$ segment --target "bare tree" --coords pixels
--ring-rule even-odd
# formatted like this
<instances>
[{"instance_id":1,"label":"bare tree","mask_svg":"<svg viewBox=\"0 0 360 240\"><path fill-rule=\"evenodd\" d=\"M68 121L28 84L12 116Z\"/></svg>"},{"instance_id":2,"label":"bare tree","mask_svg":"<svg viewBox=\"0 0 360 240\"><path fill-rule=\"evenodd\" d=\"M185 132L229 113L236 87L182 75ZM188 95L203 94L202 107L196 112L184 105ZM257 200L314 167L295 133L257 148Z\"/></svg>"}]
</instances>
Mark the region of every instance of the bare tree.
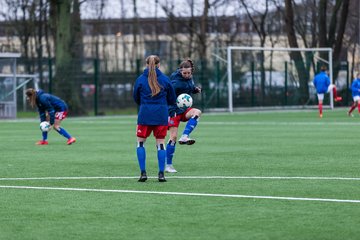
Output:
<instances>
[{"instance_id":1,"label":"bare tree","mask_svg":"<svg viewBox=\"0 0 360 240\"><path fill-rule=\"evenodd\" d=\"M350 57L349 63L350 61L350 80L354 79L354 75L355 71L359 71L360 70L360 66L358 60L357 62L358 57L356 57L356 52L360 46L360 32L358 31L354 31L354 29L360 29L360 19L358 10L360 6L360 2L358 1L351 1L349 9L348 22L345 34L347 37L344 38L344 45L343 43L344 48L347 48L350 53L351 59Z\"/></svg>"},{"instance_id":2,"label":"bare tree","mask_svg":"<svg viewBox=\"0 0 360 240\"><path fill-rule=\"evenodd\" d=\"M44 66L43 57L51 57L51 50L48 35L47 13L48 4L42 0L19 0L21 1L1 0L2 8L0 9L7 9L7 11L1 13L11 27L12 31L8 32L9 36L18 36L20 41L20 47L8 48L7 51L20 51L22 55L22 62L25 66L26 72L33 73L35 72L39 74L40 83L40 87L44 87L43 76L43 68Z\"/></svg>"},{"instance_id":3,"label":"bare tree","mask_svg":"<svg viewBox=\"0 0 360 240\"><path fill-rule=\"evenodd\" d=\"M250 9L246 0L240 0L240 1L246 12L248 17L249 18L256 33L257 33L260 40L260 46L263 47L265 46L266 39L268 35L266 28L268 12L269 12L269 1L265 0L264 10L260 12L253 8ZM265 55L263 51L261 51L260 54L260 60L261 84L261 100L262 104L264 104L265 94Z\"/></svg>"},{"instance_id":4,"label":"bare tree","mask_svg":"<svg viewBox=\"0 0 360 240\"><path fill-rule=\"evenodd\" d=\"M214 1L205 0L202 8L202 12L200 18L200 31L194 31L196 34L198 41L198 45L196 48L198 52L199 57L202 62L206 62L207 51L209 46L209 41L208 37L209 27L210 22L209 21L209 12L210 8L216 8L217 4L226 3L222 0L212 0Z\"/></svg>"},{"instance_id":5,"label":"bare tree","mask_svg":"<svg viewBox=\"0 0 360 240\"><path fill-rule=\"evenodd\" d=\"M194 46L195 38L194 40L195 32L195 28L196 30L195 24L196 26L195 22L194 7L195 7L194 2L194 0L188 0L188 3L190 7L190 15L189 30L189 34L188 51L187 55L188 57L192 57L192 53L196 46Z\"/></svg>"},{"instance_id":6,"label":"bare tree","mask_svg":"<svg viewBox=\"0 0 360 240\"><path fill-rule=\"evenodd\" d=\"M310 34L313 38L310 46L314 48L317 42L319 47L328 47L333 48L333 61L335 65L334 77L337 75L337 71L340 61L342 45L346 26L349 7L349 0L335 0L337 1L320 0L316 6L317 2L315 1L311 2L307 1L301 5L305 10L305 11L297 11L298 14L295 17L294 10L294 0L285 0L285 22L289 45L292 47L298 47L297 36L297 32L301 35L305 46L308 46L306 39L309 35L308 29L300 27L299 23L303 22L303 26L309 22L316 23L317 28L313 27ZM303 102L308 96L309 64L306 64L306 59L303 59L300 53L292 52L291 57L295 62L300 79L300 89ZM313 10L311 13L312 15L309 21L294 21L294 19L303 19L302 16L306 16L306 9L309 3L312 4L312 9L319 9L316 14ZM329 57L322 53L321 57L326 59Z\"/></svg>"},{"instance_id":7,"label":"bare tree","mask_svg":"<svg viewBox=\"0 0 360 240\"><path fill-rule=\"evenodd\" d=\"M137 8L137 0L133 0L133 10L134 18L133 35L133 60L135 60L139 59L138 41L138 36L140 32L139 29L139 22ZM137 67L139 67L138 65Z\"/></svg>"},{"instance_id":8,"label":"bare tree","mask_svg":"<svg viewBox=\"0 0 360 240\"><path fill-rule=\"evenodd\" d=\"M305 66L304 61L300 52L296 51L291 51L290 54L291 59L295 62L295 66L297 70L299 76L300 92L300 103L304 105L307 101L309 97L308 82L309 78L309 74ZM294 19L293 4L292 0L285 0L285 24L288 40L290 47L294 48L298 48L299 46L297 40L296 33L294 27Z\"/></svg>"},{"instance_id":9,"label":"bare tree","mask_svg":"<svg viewBox=\"0 0 360 240\"><path fill-rule=\"evenodd\" d=\"M194 6L194 0L188 0L187 2L190 8L184 7L190 12L189 21L187 22L184 21L179 27L177 16L175 12L175 8L176 4L174 0L166 0L168 1L163 1L159 3L159 5L166 15L168 19L169 27L169 35L172 39L171 43L172 43L171 49L174 49L175 55L174 57L178 59L182 58L185 56L191 57L195 49L194 46L195 38L194 40L195 30L194 23L195 25ZM188 35L186 43L181 39L178 38L177 34L182 26L183 25L187 30ZM172 51L170 56L172 58Z\"/></svg>"},{"instance_id":10,"label":"bare tree","mask_svg":"<svg viewBox=\"0 0 360 240\"><path fill-rule=\"evenodd\" d=\"M75 66L79 65L77 61L83 56L79 56L79 49L82 45L80 42L83 38L78 38L80 34L80 3L78 0L66 1L61 1L51 0L50 3L51 11L52 15L50 17L52 21L55 33L55 47L56 64L55 89L55 93L64 99L69 105L69 107L74 114L82 114L83 110L80 103L78 88L75 81L77 76L82 69Z\"/></svg>"},{"instance_id":11,"label":"bare tree","mask_svg":"<svg viewBox=\"0 0 360 240\"><path fill-rule=\"evenodd\" d=\"M35 25L36 19L34 19L35 13L34 15L35 8L34 10L34 5L31 1L27 0L23 0L17 1L6 0L5 3L8 9L8 14L6 15L6 19L14 30L15 31L10 34L14 34L19 37L20 43L20 49L16 49L21 51L23 59L25 60L25 68L27 72L34 72L34 66L30 58L34 57L32 51L31 44L31 40L34 35L35 29Z\"/></svg>"}]
</instances>

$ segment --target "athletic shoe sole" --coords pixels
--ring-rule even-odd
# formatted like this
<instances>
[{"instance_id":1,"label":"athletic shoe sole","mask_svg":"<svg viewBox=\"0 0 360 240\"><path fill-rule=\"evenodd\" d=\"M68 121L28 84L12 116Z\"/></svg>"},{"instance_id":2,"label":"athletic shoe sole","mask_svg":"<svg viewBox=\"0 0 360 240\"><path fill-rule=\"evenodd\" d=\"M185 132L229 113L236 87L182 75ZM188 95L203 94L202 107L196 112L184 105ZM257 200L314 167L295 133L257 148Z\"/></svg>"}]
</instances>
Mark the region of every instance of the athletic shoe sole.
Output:
<instances>
[{"instance_id":1,"label":"athletic shoe sole","mask_svg":"<svg viewBox=\"0 0 360 240\"><path fill-rule=\"evenodd\" d=\"M182 145L192 145L196 142L195 141L194 139L189 139L191 140L183 141L179 141L179 144Z\"/></svg>"}]
</instances>

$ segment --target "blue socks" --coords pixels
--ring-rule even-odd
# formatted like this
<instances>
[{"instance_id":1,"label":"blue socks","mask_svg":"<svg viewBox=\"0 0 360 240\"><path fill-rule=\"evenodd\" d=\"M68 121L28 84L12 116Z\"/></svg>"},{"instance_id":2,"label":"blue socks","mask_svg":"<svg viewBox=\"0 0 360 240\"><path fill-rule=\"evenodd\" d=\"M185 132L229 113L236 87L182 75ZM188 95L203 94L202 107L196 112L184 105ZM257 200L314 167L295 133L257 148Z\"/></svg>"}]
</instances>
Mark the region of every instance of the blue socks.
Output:
<instances>
[{"instance_id":1,"label":"blue socks","mask_svg":"<svg viewBox=\"0 0 360 240\"><path fill-rule=\"evenodd\" d=\"M68 139L71 138L70 134L64 129L60 127L58 131L55 127L54 129L61 135Z\"/></svg>"},{"instance_id":2,"label":"blue socks","mask_svg":"<svg viewBox=\"0 0 360 240\"><path fill-rule=\"evenodd\" d=\"M48 132L42 132L42 136L44 142L45 141L47 140Z\"/></svg>"},{"instance_id":3,"label":"blue socks","mask_svg":"<svg viewBox=\"0 0 360 240\"><path fill-rule=\"evenodd\" d=\"M166 164L171 165L172 163L173 157L175 152L175 148L176 142L169 140L169 141L166 147ZM194 130L197 125L199 117L197 116L193 116L195 117L190 118L187 123L183 132L183 135L189 136L192 131Z\"/></svg>"},{"instance_id":4,"label":"blue socks","mask_svg":"<svg viewBox=\"0 0 360 240\"><path fill-rule=\"evenodd\" d=\"M166 147L166 163L169 165L171 165L175 150L175 145L177 143L170 140L169 141Z\"/></svg>"},{"instance_id":5,"label":"blue socks","mask_svg":"<svg viewBox=\"0 0 360 240\"><path fill-rule=\"evenodd\" d=\"M190 134L194 129L197 125L198 121L198 116L193 116L195 117L190 118L185 127L184 132L183 130L183 135L185 135L189 136Z\"/></svg>"},{"instance_id":6,"label":"blue socks","mask_svg":"<svg viewBox=\"0 0 360 240\"><path fill-rule=\"evenodd\" d=\"M137 151L137 156L140 169L141 172L146 171L146 153L144 145L144 142L138 142ZM164 172L165 167L166 151L164 145L165 144L161 144L157 146L157 154L159 171L162 172Z\"/></svg>"},{"instance_id":7,"label":"blue socks","mask_svg":"<svg viewBox=\"0 0 360 240\"><path fill-rule=\"evenodd\" d=\"M68 139L71 138L71 135L64 129L60 127L59 130L55 128L54 129L61 135ZM42 135L43 141L46 141L48 136L48 132L42 132Z\"/></svg>"},{"instance_id":8,"label":"blue socks","mask_svg":"<svg viewBox=\"0 0 360 240\"><path fill-rule=\"evenodd\" d=\"M143 142L139 142L138 144L137 151L137 156L139 165L141 172L146 170L145 159L146 161L146 152L144 147L144 143Z\"/></svg>"},{"instance_id":9,"label":"blue socks","mask_svg":"<svg viewBox=\"0 0 360 240\"><path fill-rule=\"evenodd\" d=\"M157 151L158 163L159 171L162 172L164 172L165 167L166 151L164 147L164 144L159 144L157 147L158 153Z\"/></svg>"}]
</instances>

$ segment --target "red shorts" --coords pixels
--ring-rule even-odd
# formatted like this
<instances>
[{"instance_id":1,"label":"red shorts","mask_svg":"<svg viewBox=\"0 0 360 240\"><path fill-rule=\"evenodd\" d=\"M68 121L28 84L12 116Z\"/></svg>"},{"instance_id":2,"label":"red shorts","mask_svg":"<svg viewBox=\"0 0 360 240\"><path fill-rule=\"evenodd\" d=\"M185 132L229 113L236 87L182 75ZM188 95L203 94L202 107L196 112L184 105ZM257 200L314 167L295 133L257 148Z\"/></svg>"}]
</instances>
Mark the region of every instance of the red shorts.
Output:
<instances>
[{"instance_id":1,"label":"red shorts","mask_svg":"<svg viewBox=\"0 0 360 240\"><path fill-rule=\"evenodd\" d=\"M69 112L65 111L63 112L56 112L55 115L55 119L60 120L62 120L66 118L68 113Z\"/></svg>"},{"instance_id":2,"label":"red shorts","mask_svg":"<svg viewBox=\"0 0 360 240\"><path fill-rule=\"evenodd\" d=\"M137 125L137 129L136 133L137 137L146 138L150 136L151 132L153 132L154 137L157 139L165 139L165 138L167 134L168 126L153 126L141 125Z\"/></svg>"},{"instance_id":3,"label":"red shorts","mask_svg":"<svg viewBox=\"0 0 360 240\"><path fill-rule=\"evenodd\" d=\"M181 121L182 122L186 122L189 120L186 118L186 114L193 108L189 108L183 113L170 118L168 123L168 127L178 127Z\"/></svg>"}]
</instances>

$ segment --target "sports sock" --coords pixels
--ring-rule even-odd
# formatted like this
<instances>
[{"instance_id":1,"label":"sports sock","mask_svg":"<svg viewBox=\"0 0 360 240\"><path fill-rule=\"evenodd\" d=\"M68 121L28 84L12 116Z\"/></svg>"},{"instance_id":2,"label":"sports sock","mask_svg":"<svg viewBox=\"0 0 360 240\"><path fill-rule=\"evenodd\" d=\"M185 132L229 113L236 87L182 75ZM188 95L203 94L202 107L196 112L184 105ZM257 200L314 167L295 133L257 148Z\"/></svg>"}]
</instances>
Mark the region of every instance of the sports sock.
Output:
<instances>
[{"instance_id":1,"label":"sports sock","mask_svg":"<svg viewBox=\"0 0 360 240\"><path fill-rule=\"evenodd\" d=\"M336 87L333 87L332 91L333 89L333 97L336 98L337 98L337 92Z\"/></svg>"},{"instance_id":2,"label":"sports sock","mask_svg":"<svg viewBox=\"0 0 360 240\"><path fill-rule=\"evenodd\" d=\"M166 147L166 163L169 165L171 165L175 150L175 145L177 143L170 140L169 141Z\"/></svg>"},{"instance_id":3,"label":"sports sock","mask_svg":"<svg viewBox=\"0 0 360 240\"><path fill-rule=\"evenodd\" d=\"M322 114L322 112L323 106L321 102L318 107L319 107L319 113Z\"/></svg>"},{"instance_id":4,"label":"sports sock","mask_svg":"<svg viewBox=\"0 0 360 240\"><path fill-rule=\"evenodd\" d=\"M194 129L197 125L199 116L195 116L191 118L190 118L187 123L183 132L183 135L185 135L189 136L190 134Z\"/></svg>"},{"instance_id":5,"label":"sports sock","mask_svg":"<svg viewBox=\"0 0 360 240\"><path fill-rule=\"evenodd\" d=\"M355 108L356 108L356 104L354 103L351 107L349 111L348 112L350 115ZM359 106L357 107L359 108ZM360 110L359 110L359 111L360 111Z\"/></svg>"},{"instance_id":6,"label":"sports sock","mask_svg":"<svg viewBox=\"0 0 360 240\"><path fill-rule=\"evenodd\" d=\"M72 137L71 136L65 129L60 127L61 128L57 129L55 128L56 131L61 135L68 139Z\"/></svg>"},{"instance_id":7,"label":"sports sock","mask_svg":"<svg viewBox=\"0 0 360 240\"><path fill-rule=\"evenodd\" d=\"M146 152L144 147L144 143L142 142L138 142L137 151L137 155L139 166L141 171L145 171L146 169Z\"/></svg>"},{"instance_id":8,"label":"sports sock","mask_svg":"<svg viewBox=\"0 0 360 240\"><path fill-rule=\"evenodd\" d=\"M160 172L164 172L165 165L166 151L164 147L164 144L161 144L157 145L157 150L158 150L157 154L158 160L158 164L159 170Z\"/></svg>"},{"instance_id":9,"label":"sports sock","mask_svg":"<svg viewBox=\"0 0 360 240\"><path fill-rule=\"evenodd\" d=\"M45 141L47 140L48 132L42 132L42 136L44 142Z\"/></svg>"}]
</instances>

